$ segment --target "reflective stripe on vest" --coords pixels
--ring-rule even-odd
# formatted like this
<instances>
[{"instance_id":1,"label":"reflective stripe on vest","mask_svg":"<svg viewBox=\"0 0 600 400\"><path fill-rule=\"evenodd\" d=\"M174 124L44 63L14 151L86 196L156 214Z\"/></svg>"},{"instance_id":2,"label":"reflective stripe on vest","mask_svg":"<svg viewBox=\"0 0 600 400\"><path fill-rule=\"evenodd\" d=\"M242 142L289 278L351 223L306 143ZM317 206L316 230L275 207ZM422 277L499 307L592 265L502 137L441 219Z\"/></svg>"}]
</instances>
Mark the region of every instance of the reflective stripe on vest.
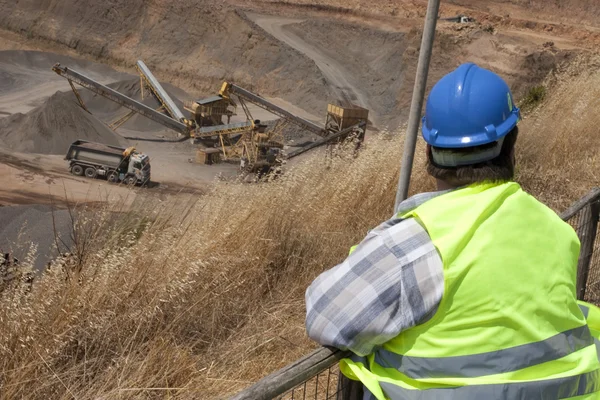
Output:
<instances>
[{"instance_id":1,"label":"reflective stripe on vest","mask_svg":"<svg viewBox=\"0 0 600 400\"><path fill-rule=\"evenodd\" d=\"M389 397L393 399L412 400L450 400L510 399L545 400L564 399L594 393L600 391L600 369L588 373L564 378L536 381L501 384L477 385L439 389L417 390L405 389L399 386L385 382L380 382L381 386Z\"/></svg>"},{"instance_id":2,"label":"reflective stripe on vest","mask_svg":"<svg viewBox=\"0 0 600 400\"><path fill-rule=\"evenodd\" d=\"M600 361L600 308L591 304L581 301L579 301L579 306L583 313L585 317L589 328L593 337L596 348L598 358Z\"/></svg>"},{"instance_id":3,"label":"reflective stripe on vest","mask_svg":"<svg viewBox=\"0 0 600 400\"><path fill-rule=\"evenodd\" d=\"M407 330L377 349L365 358L343 359L339 368L349 378L362 381L376 399L382 400L426 399L555 399L583 396L600 391L600 342L594 340L600 337L600 309L576 301L575 291L576 271L579 243L575 232L553 212L522 191L517 183L476 185L444 194L399 217L417 219L426 230L439 253L444 266L444 294L435 315L426 322ZM595 326L585 324L587 315L599 322Z\"/></svg>"},{"instance_id":4,"label":"reflective stripe on vest","mask_svg":"<svg viewBox=\"0 0 600 400\"><path fill-rule=\"evenodd\" d=\"M375 352L375 362L385 368L393 368L414 379L424 378L465 377L478 377L514 371L561 358L592 345L594 341L588 327L586 325L560 333L546 340L491 352L470 355L439 358L429 358L404 356L382 349Z\"/></svg>"}]
</instances>

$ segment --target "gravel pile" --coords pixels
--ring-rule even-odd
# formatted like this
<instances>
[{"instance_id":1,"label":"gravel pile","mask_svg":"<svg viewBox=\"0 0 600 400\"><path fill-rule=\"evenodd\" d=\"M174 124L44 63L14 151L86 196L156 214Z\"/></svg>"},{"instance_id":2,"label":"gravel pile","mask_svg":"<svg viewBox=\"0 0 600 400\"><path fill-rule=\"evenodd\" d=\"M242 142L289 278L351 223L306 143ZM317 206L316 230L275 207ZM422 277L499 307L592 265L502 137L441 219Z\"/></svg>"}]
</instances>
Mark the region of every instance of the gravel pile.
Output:
<instances>
[{"instance_id":1,"label":"gravel pile","mask_svg":"<svg viewBox=\"0 0 600 400\"><path fill-rule=\"evenodd\" d=\"M70 144L77 139L82 139L112 145L125 145L125 141L105 124L79 106L74 97L73 93L66 93L58 92L53 95L42 105L25 114L16 114L0 119L0 144L14 151L48 154L65 154Z\"/></svg>"}]
</instances>

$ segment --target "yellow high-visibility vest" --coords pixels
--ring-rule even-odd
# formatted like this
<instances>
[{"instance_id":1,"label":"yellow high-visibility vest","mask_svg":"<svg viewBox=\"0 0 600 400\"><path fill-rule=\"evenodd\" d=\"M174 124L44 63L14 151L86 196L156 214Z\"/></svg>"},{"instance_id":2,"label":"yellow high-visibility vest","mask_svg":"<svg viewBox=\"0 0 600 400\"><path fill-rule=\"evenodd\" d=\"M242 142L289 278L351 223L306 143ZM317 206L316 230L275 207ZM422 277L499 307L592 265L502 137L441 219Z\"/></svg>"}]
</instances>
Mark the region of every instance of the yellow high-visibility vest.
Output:
<instances>
[{"instance_id":1,"label":"yellow high-visibility vest","mask_svg":"<svg viewBox=\"0 0 600 400\"><path fill-rule=\"evenodd\" d=\"M600 398L600 365L595 342L600 335L600 309L576 300L576 269L579 252L579 241L573 229L548 208L523 191L518 184L512 182L501 184L480 184L453 191L433 199L401 217L417 219L428 232L442 259L444 272L444 294L436 312L430 320L405 331L369 355L365 364L359 358L341 360L340 365L341 372L351 379L360 380L377 399L409 400L536 399L540 400L569 398L586 399Z\"/></svg>"}]
</instances>

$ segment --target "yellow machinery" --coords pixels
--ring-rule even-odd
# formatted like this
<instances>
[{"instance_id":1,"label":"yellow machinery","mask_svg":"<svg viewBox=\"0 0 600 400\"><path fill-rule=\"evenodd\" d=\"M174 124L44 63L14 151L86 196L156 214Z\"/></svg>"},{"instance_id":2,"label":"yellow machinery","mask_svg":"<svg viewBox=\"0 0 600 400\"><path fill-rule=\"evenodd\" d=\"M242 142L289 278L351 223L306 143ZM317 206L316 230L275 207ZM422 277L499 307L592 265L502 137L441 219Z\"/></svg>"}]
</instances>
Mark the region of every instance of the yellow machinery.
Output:
<instances>
[{"instance_id":1,"label":"yellow machinery","mask_svg":"<svg viewBox=\"0 0 600 400\"><path fill-rule=\"evenodd\" d=\"M114 130L127 121L134 113L138 113L175 131L179 134L191 137L193 141L200 140L205 141L216 140L216 147L220 148L224 159L240 158L243 169L250 170L263 169L278 164L283 146L283 137L280 132L265 133L265 126L254 120L245 102L250 102L266 110L288 122L293 123L321 137L318 141L287 155L288 159L316 147L330 143L336 140L343 140L350 135L358 133L358 139L363 139L369 110L358 108L345 108L329 104L326 127L322 127L313 122L297 116L256 94L229 82L224 82L218 95L199 101L187 103L184 108L191 113L191 118L186 118L147 67L142 61L138 61L137 66L143 88L148 87L161 103L161 107L156 110L141 103L72 69L56 64L52 67L53 71L68 80L81 106L87 110L74 84L75 83L124 107L131 111L113 121L110 125ZM236 114L237 104L230 96L236 96L246 115L248 121L230 124L230 117ZM218 162L219 157L210 156L211 162ZM168 115L158 111L164 109ZM228 119L225 125L223 118Z\"/></svg>"},{"instance_id":2,"label":"yellow machinery","mask_svg":"<svg viewBox=\"0 0 600 400\"><path fill-rule=\"evenodd\" d=\"M197 127L211 126L218 125L229 124L232 116L237 115L236 112L237 105L229 100L219 96L213 96L202 100L185 102L184 105L184 109L188 111L195 122ZM223 120L224 116L227 120L225 123Z\"/></svg>"},{"instance_id":3,"label":"yellow machinery","mask_svg":"<svg viewBox=\"0 0 600 400\"><path fill-rule=\"evenodd\" d=\"M280 153L284 146L283 137L280 130L275 130L265 133L266 125L259 124L259 121L252 121L250 128L235 132L230 128L218 132L219 136L219 144L222 154L223 160L240 160L240 167L242 171L249 172L255 172L260 171L265 172L281 162ZM240 135L234 137L235 133Z\"/></svg>"},{"instance_id":4,"label":"yellow machinery","mask_svg":"<svg viewBox=\"0 0 600 400\"><path fill-rule=\"evenodd\" d=\"M369 110L361 107L343 107L332 104L329 104L327 110L327 115L325 127L328 132L340 132L346 129L357 125L368 120Z\"/></svg>"},{"instance_id":5,"label":"yellow machinery","mask_svg":"<svg viewBox=\"0 0 600 400\"><path fill-rule=\"evenodd\" d=\"M332 104L328 105L325 128L320 126L313 122L297 116L256 94L229 82L224 82L219 93L219 97L234 104L232 95L236 96L248 119L253 120L245 101L249 102L268 111L290 123L293 123L321 137L319 141L297 150L287 155L287 159L294 157L316 147L344 140L352 134L361 142L364 138L369 110L358 107L343 107ZM283 147L283 137L273 137L265 138L256 133L249 133L240 139L238 149L243 147L242 166L246 158L253 168L265 168L278 164L280 151Z\"/></svg>"},{"instance_id":6,"label":"yellow machinery","mask_svg":"<svg viewBox=\"0 0 600 400\"><path fill-rule=\"evenodd\" d=\"M323 137L327 136L327 131L322 127L313 122L297 116L269 101L260 96L253 93L237 85L227 82L223 82L219 95L223 98L233 102L230 95L236 95L248 119L252 119L251 115L245 103L247 101L260 107L279 117L294 123L306 129L311 132Z\"/></svg>"}]
</instances>

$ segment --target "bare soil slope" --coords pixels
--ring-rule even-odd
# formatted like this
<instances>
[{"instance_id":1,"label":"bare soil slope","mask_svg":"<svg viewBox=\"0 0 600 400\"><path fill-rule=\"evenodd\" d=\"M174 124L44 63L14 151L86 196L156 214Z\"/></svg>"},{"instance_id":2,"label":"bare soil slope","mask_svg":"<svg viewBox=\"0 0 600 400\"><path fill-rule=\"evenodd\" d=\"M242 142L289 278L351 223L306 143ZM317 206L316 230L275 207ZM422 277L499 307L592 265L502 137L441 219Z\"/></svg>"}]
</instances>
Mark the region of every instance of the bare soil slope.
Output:
<instances>
[{"instance_id":1,"label":"bare soil slope","mask_svg":"<svg viewBox=\"0 0 600 400\"><path fill-rule=\"evenodd\" d=\"M448 3L505 15L511 15L517 17L523 17L524 15L538 19L546 18L553 21L580 22L584 21L588 24L597 26L600 21L596 18L600 16L600 3L595 0L556 0L552 1L542 0L491 0L486 1L476 0L448 0Z\"/></svg>"},{"instance_id":2,"label":"bare soil slope","mask_svg":"<svg viewBox=\"0 0 600 400\"><path fill-rule=\"evenodd\" d=\"M327 0L318 4L307 0L289 2L232 0L231 4L206 0L188 0L183 2L167 3L158 0L102 2L78 1L68 4L54 0L15 2L0 0L4 14L0 16L0 27L38 41L57 43L78 54L132 70L136 59L143 59L160 80L173 83L198 96L217 93L222 80L232 80L262 95L281 98L315 115L322 116L328 102L339 100L370 107L373 121L382 127L389 125L392 129L406 117L420 42L420 30L425 1L380 2ZM462 11L474 14L484 25L458 27L448 23L440 23L431 73L431 83L464 60L475 60L499 72L508 72L508 78L514 86L535 84L550 68L529 68L526 57L541 50L542 44L553 39L553 32L567 33L573 43L589 32L582 28L575 34L570 26L507 18L501 11L506 7L518 9L525 16L536 16L529 10L514 4L487 1L445 5L441 14L448 16ZM239 8L239 4L258 11L247 14ZM513 42L510 46L501 45L507 39Z\"/></svg>"}]
</instances>

